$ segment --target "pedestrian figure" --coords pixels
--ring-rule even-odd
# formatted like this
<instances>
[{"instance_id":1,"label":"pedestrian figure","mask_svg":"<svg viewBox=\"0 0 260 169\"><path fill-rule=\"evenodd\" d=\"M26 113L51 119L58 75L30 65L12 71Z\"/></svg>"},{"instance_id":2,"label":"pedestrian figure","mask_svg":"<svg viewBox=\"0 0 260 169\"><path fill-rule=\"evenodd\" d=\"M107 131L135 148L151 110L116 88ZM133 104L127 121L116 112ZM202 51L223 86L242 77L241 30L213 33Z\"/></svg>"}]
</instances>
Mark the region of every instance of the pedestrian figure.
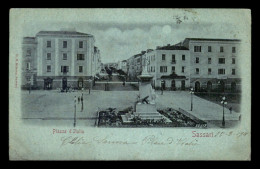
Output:
<instances>
[{"instance_id":1,"label":"pedestrian figure","mask_svg":"<svg viewBox=\"0 0 260 169\"><path fill-rule=\"evenodd\" d=\"M80 96L78 96L78 105L80 102Z\"/></svg>"},{"instance_id":2,"label":"pedestrian figure","mask_svg":"<svg viewBox=\"0 0 260 169\"><path fill-rule=\"evenodd\" d=\"M81 98L82 108L81 106L81 111L83 111L83 92Z\"/></svg>"},{"instance_id":3,"label":"pedestrian figure","mask_svg":"<svg viewBox=\"0 0 260 169\"><path fill-rule=\"evenodd\" d=\"M161 87L161 95L163 95L163 87Z\"/></svg>"},{"instance_id":4,"label":"pedestrian figure","mask_svg":"<svg viewBox=\"0 0 260 169\"><path fill-rule=\"evenodd\" d=\"M229 110L230 110L230 114L232 114L232 107L230 107Z\"/></svg>"},{"instance_id":5,"label":"pedestrian figure","mask_svg":"<svg viewBox=\"0 0 260 169\"><path fill-rule=\"evenodd\" d=\"M74 105L76 105L77 101L77 97L75 95L74 100Z\"/></svg>"},{"instance_id":6,"label":"pedestrian figure","mask_svg":"<svg viewBox=\"0 0 260 169\"><path fill-rule=\"evenodd\" d=\"M125 86L125 81L123 81L123 86Z\"/></svg>"}]
</instances>

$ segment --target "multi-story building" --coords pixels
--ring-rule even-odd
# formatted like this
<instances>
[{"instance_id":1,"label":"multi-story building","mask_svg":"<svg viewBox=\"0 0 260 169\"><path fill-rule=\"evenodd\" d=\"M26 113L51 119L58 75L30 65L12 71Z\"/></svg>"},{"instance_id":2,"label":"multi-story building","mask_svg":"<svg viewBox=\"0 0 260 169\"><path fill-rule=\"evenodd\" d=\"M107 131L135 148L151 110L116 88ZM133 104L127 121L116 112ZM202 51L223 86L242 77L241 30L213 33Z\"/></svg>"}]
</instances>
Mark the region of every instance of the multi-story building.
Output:
<instances>
[{"instance_id":1,"label":"multi-story building","mask_svg":"<svg viewBox=\"0 0 260 169\"><path fill-rule=\"evenodd\" d=\"M132 80L136 79L135 71L134 60L134 56L132 56L128 59L127 60L127 70L128 80Z\"/></svg>"},{"instance_id":2,"label":"multi-story building","mask_svg":"<svg viewBox=\"0 0 260 169\"><path fill-rule=\"evenodd\" d=\"M172 45L168 44L167 46L159 47L158 47L154 50L148 50L146 56L147 60L148 58L148 63L147 70L152 76L153 74L153 86L156 88L161 88L171 90L179 89L184 90L190 86L189 75L190 77L189 71L190 73L189 66L190 55L188 48L181 46Z\"/></svg>"},{"instance_id":3,"label":"multi-story building","mask_svg":"<svg viewBox=\"0 0 260 169\"><path fill-rule=\"evenodd\" d=\"M196 91L206 90L209 91L215 90L220 91L239 91L240 89L241 82L239 64L240 40L236 39L206 39L190 38L186 38L183 42L183 46L189 49L190 55L190 85L195 88Z\"/></svg>"},{"instance_id":4,"label":"multi-story building","mask_svg":"<svg viewBox=\"0 0 260 169\"><path fill-rule=\"evenodd\" d=\"M33 68L36 72L36 85L41 89L50 89L71 87L82 88L89 86L88 80L92 78L98 71L98 65L99 51L96 47L96 52L94 45L95 40L93 35L78 32L74 31L41 31L37 33L35 38L31 38L30 45L26 44L25 41L28 41L28 38L24 38L23 47L23 51L27 53L34 45L35 49L30 51L35 54L34 60L29 61L25 56L23 60Z\"/></svg>"},{"instance_id":5,"label":"multi-story building","mask_svg":"<svg viewBox=\"0 0 260 169\"><path fill-rule=\"evenodd\" d=\"M94 58L93 56L94 62L94 68L92 70L94 75L100 73L101 71L101 64L100 49L99 51L98 47L95 46L94 49Z\"/></svg>"},{"instance_id":6,"label":"multi-story building","mask_svg":"<svg viewBox=\"0 0 260 169\"><path fill-rule=\"evenodd\" d=\"M128 74L133 79L141 73L147 60L148 60L147 70L153 77L153 87L173 90L178 89L185 90L191 87L195 88L195 91L216 91L220 92L227 91L241 91L241 85L240 70L239 66L240 40L236 39L210 39L186 38L183 42L173 45L168 44L167 46L157 47L155 50L149 49L145 52L135 55L128 60Z\"/></svg>"},{"instance_id":7,"label":"multi-story building","mask_svg":"<svg viewBox=\"0 0 260 169\"><path fill-rule=\"evenodd\" d=\"M22 69L22 79L21 77L22 83L22 87L25 88L29 87L30 84L32 88L37 87L36 84L37 64L37 43L35 37L25 37L23 38L22 47Z\"/></svg>"},{"instance_id":8,"label":"multi-story building","mask_svg":"<svg viewBox=\"0 0 260 169\"><path fill-rule=\"evenodd\" d=\"M127 61L125 60L121 61L118 61L118 70L120 70L120 69L126 73L127 71Z\"/></svg>"}]
</instances>

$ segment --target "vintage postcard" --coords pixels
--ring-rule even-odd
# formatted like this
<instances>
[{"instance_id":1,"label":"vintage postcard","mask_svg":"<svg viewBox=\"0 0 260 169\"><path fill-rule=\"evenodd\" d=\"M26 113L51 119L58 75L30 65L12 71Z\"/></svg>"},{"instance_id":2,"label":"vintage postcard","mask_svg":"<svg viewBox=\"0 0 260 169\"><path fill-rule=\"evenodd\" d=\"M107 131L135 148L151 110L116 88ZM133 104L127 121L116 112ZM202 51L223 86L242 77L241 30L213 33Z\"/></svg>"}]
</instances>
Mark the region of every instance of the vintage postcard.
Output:
<instances>
[{"instance_id":1,"label":"vintage postcard","mask_svg":"<svg viewBox=\"0 0 260 169\"><path fill-rule=\"evenodd\" d=\"M246 9L102 9L10 9L9 84L9 160L247 160L251 160L251 11Z\"/></svg>"}]
</instances>

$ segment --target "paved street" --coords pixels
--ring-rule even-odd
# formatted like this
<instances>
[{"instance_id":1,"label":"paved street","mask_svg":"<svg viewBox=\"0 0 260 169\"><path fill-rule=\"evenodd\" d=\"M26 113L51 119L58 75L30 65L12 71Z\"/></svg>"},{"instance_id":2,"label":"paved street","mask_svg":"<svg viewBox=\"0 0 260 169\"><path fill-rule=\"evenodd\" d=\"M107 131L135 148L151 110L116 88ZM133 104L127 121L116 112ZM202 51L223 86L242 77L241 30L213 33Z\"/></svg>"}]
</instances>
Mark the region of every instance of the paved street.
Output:
<instances>
[{"instance_id":1,"label":"paved street","mask_svg":"<svg viewBox=\"0 0 260 169\"><path fill-rule=\"evenodd\" d=\"M73 125L74 109L74 96L81 96L81 92L64 93L60 93L56 91L32 91L30 95L27 91L23 91L22 95L23 99L22 110L23 108L23 118L26 118L25 122L33 124L42 123L47 125L51 124L60 125ZM96 112L99 108L104 109L109 107L113 107L119 109L123 109L133 105L137 97L138 91L109 91L93 90L89 96L88 91L83 91L84 103L83 111L81 113L81 103L77 104L76 111L77 109L77 125L84 126L94 126L95 122ZM190 111L190 96L189 92L179 91L164 91L162 96L160 91L157 91L157 108L162 108L171 107L177 109L180 107L199 118L206 121L212 120L213 122L210 126L219 126L219 122L215 122L222 119L223 108L219 105L200 98L196 96L193 96L193 112ZM238 120L239 113L234 112L230 114L228 109L225 109L225 116L226 120Z\"/></svg>"}]
</instances>

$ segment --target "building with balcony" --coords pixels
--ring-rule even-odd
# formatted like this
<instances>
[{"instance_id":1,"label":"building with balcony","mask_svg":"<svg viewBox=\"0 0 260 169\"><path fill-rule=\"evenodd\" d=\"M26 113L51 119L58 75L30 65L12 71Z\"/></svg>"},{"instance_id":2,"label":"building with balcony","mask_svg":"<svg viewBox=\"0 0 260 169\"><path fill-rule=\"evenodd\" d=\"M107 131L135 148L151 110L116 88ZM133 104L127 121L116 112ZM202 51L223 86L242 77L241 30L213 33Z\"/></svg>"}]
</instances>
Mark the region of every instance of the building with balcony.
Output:
<instances>
[{"instance_id":1,"label":"building with balcony","mask_svg":"<svg viewBox=\"0 0 260 169\"><path fill-rule=\"evenodd\" d=\"M153 86L156 88L162 88L165 90L184 90L190 86L189 75L190 77L190 70L189 66L190 54L188 48L181 46L172 45L168 44L167 46L158 47L154 50L150 50L146 52L146 57L148 61L147 71L152 75L153 75Z\"/></svg>"},{"instance_id":2,"label":"building with balcony","mask_svg":"<svg viewBox=\"0 0 260 169\"><path fill-rule=\"evenodd\" d=\"M214 39L186 38L184 41L174 45L159 46L155 49L149 49L145 52L130 57L127 61L128 76L132 79L135 79L141 72L144 68L145 62L147 65L147 70L153 77L152 86L156 88L162 88L166 90L186 90L192 87L197 91L212 91L223 92L227 91L236 92L241 90L241 78L239 65L240 65L239 61L240 45L241 41L237 39Z\"/></svg>"}]
</instances>

